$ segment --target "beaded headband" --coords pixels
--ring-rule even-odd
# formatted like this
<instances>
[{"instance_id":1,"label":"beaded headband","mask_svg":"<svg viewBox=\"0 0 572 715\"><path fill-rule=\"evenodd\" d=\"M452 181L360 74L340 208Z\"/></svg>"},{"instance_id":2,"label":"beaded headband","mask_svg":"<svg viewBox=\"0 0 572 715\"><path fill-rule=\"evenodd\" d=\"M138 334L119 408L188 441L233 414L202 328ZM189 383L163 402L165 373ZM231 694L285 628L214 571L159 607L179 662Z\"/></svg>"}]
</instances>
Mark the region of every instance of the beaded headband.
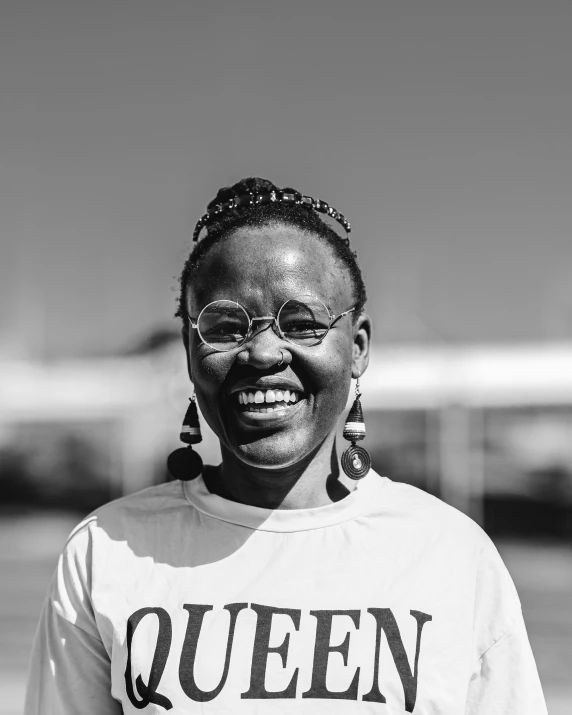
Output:
<instances>
[{"instance_id":1,"label":"beaded headband","mask_svg":"<svg viewBox=\"0 0 572 715\"><path fill-rule=\"evenodd\" d=\"M273 190L271 191L261 191L257 193L248 193L234 197L227 201L219 203L201 217L197 223L193 232L193 242L198 241L200 233L212 217L238 207L264 205L272 203L303 204L308 205L317 212L330 216L342 226L346 232L345 242L349 245L349 236L351 232L351 225L343 215L324 201L292 191Z\"/></svg>"}]
</instances>

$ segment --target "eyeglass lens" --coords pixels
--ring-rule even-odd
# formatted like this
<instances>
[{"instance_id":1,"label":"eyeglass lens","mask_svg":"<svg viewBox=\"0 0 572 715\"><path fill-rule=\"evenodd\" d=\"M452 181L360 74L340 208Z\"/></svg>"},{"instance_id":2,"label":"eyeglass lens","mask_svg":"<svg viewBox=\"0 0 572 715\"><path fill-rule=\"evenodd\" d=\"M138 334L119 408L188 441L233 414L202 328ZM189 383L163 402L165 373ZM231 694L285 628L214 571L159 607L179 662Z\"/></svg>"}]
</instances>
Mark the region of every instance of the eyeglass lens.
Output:
<instances>
[{"instance_id":1,"label":"eyeglass lens","mask_svg":"<svg viewBox=\"0 0 572 715\"><path fill-rule=\"evenodd\" d=\"M212 303L204 308L198 319L198 329L201 339L208 345L218 350L230 350L242 343L248 336L250 322L246 310L234 301L220 300ZM277 315L278 327L284 338L290 342L302 346L310 346L318 344L326 335L330 327L330 316L326 306L317 299L306 297L302 299L291 299L284 304ZM255 320L252 327L256 331L257 325Z\"/></svg>"}]
</instances>

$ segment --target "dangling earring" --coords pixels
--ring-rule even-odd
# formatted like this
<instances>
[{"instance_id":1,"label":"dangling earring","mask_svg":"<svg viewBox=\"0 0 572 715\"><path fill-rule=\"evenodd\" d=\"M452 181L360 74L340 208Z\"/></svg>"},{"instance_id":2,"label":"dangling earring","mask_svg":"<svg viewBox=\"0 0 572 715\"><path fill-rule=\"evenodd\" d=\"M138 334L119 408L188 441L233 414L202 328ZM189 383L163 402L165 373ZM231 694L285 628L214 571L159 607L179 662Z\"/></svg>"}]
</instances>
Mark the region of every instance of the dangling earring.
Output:
<instances>
[{"instance_id":1,"label":"dangling earring","mask_svg":"<svg viewBox=\"0 0 572 715\"><path fill-rule=\"evenodd\" d=\"M190 403L185 415L181 429L180 436L180 440L188 445L196 444L202 441L202 437L197 407L196 404L196 396L194 391L190 399Z\"/></svg>"},{"instance_id":2,"label":"dangling earring","mask_svg":"<svg viewBox=\"0 0 572 715\"><path fill-rule=\"evenodd\" d=\"M369 454L365 448L356 445L355 443L363 439L366 435L366 431L360 399L361 395L360 389L359 378L356 379L355 399L346 420L343 432L343 437L352 443L343 453L341 459L342 468L346 475L352 479L357 480L361 479L366 476L371 466L371 459Z\"/></svg>"},{"instance_id":3,"label":"dangling earring","mask_svg":"<svg viewBox=\"0 0 572 715\"><path fill-rule=\"evenodd\" d=\"M197 477L202 472L203 464L200 455L193 450L191 445L196 444L202 441L202 437L201 433L195 393L193 392L188 409L187 409L180 432L180 440L189 446L185 448L179 448L170 454L167 461L167 466L170 473L173 478L185 481L191 480Z\"/></svg>"}]
</instances>

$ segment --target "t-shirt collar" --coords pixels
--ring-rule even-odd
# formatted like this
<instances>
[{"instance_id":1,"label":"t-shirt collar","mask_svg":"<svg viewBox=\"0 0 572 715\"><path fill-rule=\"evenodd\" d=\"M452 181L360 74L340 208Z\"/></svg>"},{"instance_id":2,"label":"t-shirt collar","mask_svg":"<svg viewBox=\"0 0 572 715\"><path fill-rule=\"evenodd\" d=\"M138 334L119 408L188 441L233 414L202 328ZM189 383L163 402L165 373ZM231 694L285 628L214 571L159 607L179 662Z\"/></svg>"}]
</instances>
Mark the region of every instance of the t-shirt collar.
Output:
<instances>
[{"instance_id":1,"label":"t-shirt collar","mask_svg":"<svg viewBox=\"0 0 572 715\"><path fill-rule=\"evenodd\" d=\"M387 482L371 469L367 476L358 482L352 492L339 501L323 506L304 509L267 509L231 501L208 491L202 475L191 481L183 483L183 490L188 501L199 511L207 516L256 530L283 532L303 531L327 527L353 519L371 507L373 496Z\"/></svg>"}]
</instances>

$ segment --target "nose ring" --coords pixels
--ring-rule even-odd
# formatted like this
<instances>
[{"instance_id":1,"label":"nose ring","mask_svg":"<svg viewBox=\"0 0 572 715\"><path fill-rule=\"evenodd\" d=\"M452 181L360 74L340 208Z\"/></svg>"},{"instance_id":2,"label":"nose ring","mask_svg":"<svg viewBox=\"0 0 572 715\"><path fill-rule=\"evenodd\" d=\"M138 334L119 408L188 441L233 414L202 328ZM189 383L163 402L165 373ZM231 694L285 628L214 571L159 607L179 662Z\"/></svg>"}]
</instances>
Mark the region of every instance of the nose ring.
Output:
<instances>
[{"instance_id":1,"label":"nose ring","mask_svg":"<svg viewBox=\"0 0 572 715\"><path fill-rule=\"evenodd\" d=\"M282 366L284 363L284 354L282 350L280 350L281 358L279 362L278 361L277 366Z\"/></svg>"}]
</instances>

